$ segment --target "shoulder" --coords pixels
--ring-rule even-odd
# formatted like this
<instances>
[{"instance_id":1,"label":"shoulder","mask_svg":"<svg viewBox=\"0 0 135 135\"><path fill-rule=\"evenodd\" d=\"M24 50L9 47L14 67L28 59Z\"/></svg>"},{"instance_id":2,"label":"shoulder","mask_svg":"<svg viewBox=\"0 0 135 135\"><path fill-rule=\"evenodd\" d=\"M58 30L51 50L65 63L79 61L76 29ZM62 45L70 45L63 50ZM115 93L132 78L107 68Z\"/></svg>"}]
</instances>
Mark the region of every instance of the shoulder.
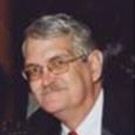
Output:
<instances>
[{"instance_id":1,"label":"shoulder","mask_svg":"<svg viewBox=\"0 0 135 135\"><path fill-rule=\"evenodd\" d=\"M102 135L115 135L113 134L109 131L105 129L102 130Z\"/></svg>"},{"instance_id":2,"label":"shoulder","mask_svg":"<svg viewBox=\"0 0 135 135\"><path fill-rule=\"evenodd\" d=\"M133 121L134 112L133 109L134 104L133 99L134 101L133 86L133 79L123 70L118 68L118 66L114 67L114 65L112 65L112 67L108 69L108 72L107 72L104 84L105 86L105 94L104 111L103 115L104 127L105 127L111 131L116 135L121 135L119 134L125 135L129 134L132 135L133 133L134 126Z\"/></svg>"},{"instance_id":3,"label":"shoulder","mask_svg":"<svg viewBox=\"0 0 135 135\"><path fill-rule=\"evenodd\" d=\"M58 132L60 132L60 122L50 114L49 114L41 109L38 110L31 115L28 120L29 125L31 132L37 133L39 133L35 135L42 135L46 134L51 135L51 134L55 135L55 134L57 135Z\"/></svg>"}]
</instances>

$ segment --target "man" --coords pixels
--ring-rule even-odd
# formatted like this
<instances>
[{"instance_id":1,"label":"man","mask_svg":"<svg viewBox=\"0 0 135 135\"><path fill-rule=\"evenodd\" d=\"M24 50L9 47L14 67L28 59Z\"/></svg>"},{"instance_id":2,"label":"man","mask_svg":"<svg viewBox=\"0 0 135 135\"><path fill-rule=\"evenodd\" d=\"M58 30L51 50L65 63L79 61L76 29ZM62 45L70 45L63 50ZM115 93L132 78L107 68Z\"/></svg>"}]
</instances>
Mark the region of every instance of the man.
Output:
<instances>
[{"instance_id":1,"label":"man","mask_svg":"<svg viewBox=\"0 0 135 135\"><path fill-rule=\"evenodd\" d=\"M98 48L92 39L91 34L91 30L85 25L77 21L73 18L65 14L58 14L54 15L43 16L34 22L27 28L25 38L22 49L25 62L23 74L24 78L28 81L31 88L33 94L41 107L43 111L38 112L40 117L35 117L30 124L34 127L32 131L38 135L70 135L69 133L73 131L74 132L79 135L113 135L115 132L111 128L106 126L106 122L104 118L108 110L104 110L104 91L102 83L102 74L104 59L102 51Z\"/></svg>"}]
</instances>

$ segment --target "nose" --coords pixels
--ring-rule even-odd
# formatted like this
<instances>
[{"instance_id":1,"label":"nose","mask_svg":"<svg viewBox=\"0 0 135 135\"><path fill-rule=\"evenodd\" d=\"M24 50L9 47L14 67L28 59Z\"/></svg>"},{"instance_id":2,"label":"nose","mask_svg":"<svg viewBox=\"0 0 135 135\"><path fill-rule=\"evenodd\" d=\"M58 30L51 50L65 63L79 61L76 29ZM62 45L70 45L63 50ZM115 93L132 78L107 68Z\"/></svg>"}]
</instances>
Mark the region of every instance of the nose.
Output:
<instances>
[{"instance_id":1,"label":"nose","mask_svg":"<svg viewBox=\"0 0 135 135\"><path fill-rule=\"evenodd\" d=\"M47 86L51 84L53 82L54 82L56 77L54 76L56 75L54 75L48 71L44 71L44 72L41 77L41 82L43 86Z\"/></svg>"}]
</instances>

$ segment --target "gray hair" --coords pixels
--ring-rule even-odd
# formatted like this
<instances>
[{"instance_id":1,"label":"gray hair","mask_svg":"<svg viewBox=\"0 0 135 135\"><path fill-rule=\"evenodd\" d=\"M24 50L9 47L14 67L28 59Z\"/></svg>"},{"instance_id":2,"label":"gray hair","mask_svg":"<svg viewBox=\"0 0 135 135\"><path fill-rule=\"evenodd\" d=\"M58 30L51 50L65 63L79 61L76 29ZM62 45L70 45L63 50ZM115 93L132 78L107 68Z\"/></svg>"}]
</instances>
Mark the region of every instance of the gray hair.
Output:
<instances>
[{"instance_id":1,"label":"gray hair","mask_svg":"<svg viewBox=\"0 0 135 135\"><path fill-rule=\"evenodd\" d=\"M36 20L26 29L25 34L25 40L27 40L27 38L41 39L45 39L57 37L66 36L71 36L72 38L72 42L73 52L80 55L80 52L82 55L82 53L87 55L94 47L94 44L91 37L91 31L88 26L87 26L76 20L72 17L66 14L58 13L60 14L50 15L46 15Z\"/></svg>"}]
</instances>

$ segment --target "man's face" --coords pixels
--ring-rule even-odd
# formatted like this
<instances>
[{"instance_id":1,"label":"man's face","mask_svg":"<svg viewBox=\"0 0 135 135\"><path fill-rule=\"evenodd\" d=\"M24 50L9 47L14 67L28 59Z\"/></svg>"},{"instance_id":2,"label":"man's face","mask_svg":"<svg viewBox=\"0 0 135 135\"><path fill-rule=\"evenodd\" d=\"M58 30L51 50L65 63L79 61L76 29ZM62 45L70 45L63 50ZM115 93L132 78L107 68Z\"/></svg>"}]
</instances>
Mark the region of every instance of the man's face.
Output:
<instances>
[{"instance_id":1,"label":"man's face","mask_svg":"<svg viewBox=\"0 0 135 135\"><path fill-rule=\"evenodd\" d=\"M55 38L43 40L44 39L28 39L26 43L25 62L26 67L35 66L43 67L42 68L43 72L37 78L32 79L29 81L32 92L36 98L41 107L48 112L54 114L73 111L74 112L83 110L84 108L88 108L89 104L94 101L95 88L95 84L98 80L93 79L93 70L91 66L92 61L86 60L88 61L83 61L80 59L70 63L70 61L66 66L68 67L60 67L65 69L58 69L57 73L52 72L57 68L54 64L53 70L51 70L50 71L48 67L50 60L57 58L61 58L65 59L74 57L71 53L71 41L69 38L63 37L61 38Z\"/></svg>"}]
</instances>

